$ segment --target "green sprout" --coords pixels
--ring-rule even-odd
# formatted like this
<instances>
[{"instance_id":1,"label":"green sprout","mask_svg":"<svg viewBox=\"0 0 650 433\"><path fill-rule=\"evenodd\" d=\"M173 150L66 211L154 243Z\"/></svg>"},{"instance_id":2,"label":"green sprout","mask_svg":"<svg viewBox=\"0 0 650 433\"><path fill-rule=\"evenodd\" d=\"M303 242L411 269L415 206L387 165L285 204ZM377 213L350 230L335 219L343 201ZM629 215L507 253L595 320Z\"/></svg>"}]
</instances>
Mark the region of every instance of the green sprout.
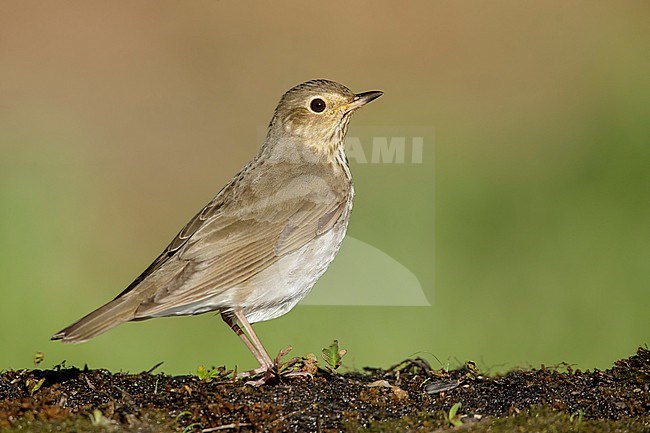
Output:
<instances>
[{"instance_id":1,"label":"green sprout","mask_svg":"<svg viewBox=\"0 0 650 433\"><path fill-rule=\"evenodd\" d=\"M184 428L183 433L189 433L195 430L196 429L202 429L204 424L196 422L198 423L194 423L190 424Z\"/></svg>"},{"instance_id":2,"label":"green sprout","mask_svg":"<svg viewBox=\"0 0 650 433\"><path fill-rule=\"evenodd\" d=\"M103 427L107 426L111 424L111 420L105 417L99 409L95 409L90 416L91 425L99 427Z\"/></svg>"},{"instance_id":3,"label":"green sprout","mask_svg":"<svg viewBox=\"0 0 650 433\"><path fill-rule=\"evenodd\" d=\"M230 372L226 372L225 367L212 368L208 369L204 365L200 365L197 369L197 375L200 380L208 382L212 381L213 379L217 379L225 376Z\"/></svg>"},{"instance_id":4,"label":"green sprout","mask_svg":"<svg viewBox=\"0 0 650 433\"><path fill-rule=\"evenodd\" d=\"M348 352L344 349L339 349L339 345L338 340L334 340L330 346L322 349L322 356L327 365L326 364L326 368L332 373L336 373L338 369L342 364L342 360L343 356Z\"/></svg>"},{"instance_id":5,"label":"green sprout","mask_svg":"<svg viewBox=\"0 0 650 433\"><path fill-rule=\"evenodd\" d=\"M572 422L576 421L577 426L578 430L579 430L584 418L585 412L581 409L576 412L570 415L570 421Z\"/></svg>"},{"instance_id":6,"label":"green sprout","mask_svg":"<svg viewBox=\"0 0 650 433\"><path fill-rule=\"evenodd\" d=\"M26 385L29 390L30 394L30 396L33 396L41 387L45 381L45 377L38 380L32 378L28 378L26 381Z\"/></svg>"},{"instance_id":7,"label":"green sprout","mask_svg":"<svg viewBox=\"0 0 650 433\"><path fill-rule=\"evenodd\" d=\"M446 416L446 421L450 424L456 427L457 427L463 424L460 418L460 415L456 412L462 407L462 403L458 402L458 403L454 404L449 411L449 412Z\"/></svg>"},{"instance_id":8,"label":"green sprout","mask_svg":"<svg viewBox=\"0 0 650 433\"><path fill-rule=\"evenodd\" d=\"M44 360L45 356L43 352L38 351L38 352L35 353L33 359L34 368L37 369L42 361Z\"/></svg>"}]
</instances>

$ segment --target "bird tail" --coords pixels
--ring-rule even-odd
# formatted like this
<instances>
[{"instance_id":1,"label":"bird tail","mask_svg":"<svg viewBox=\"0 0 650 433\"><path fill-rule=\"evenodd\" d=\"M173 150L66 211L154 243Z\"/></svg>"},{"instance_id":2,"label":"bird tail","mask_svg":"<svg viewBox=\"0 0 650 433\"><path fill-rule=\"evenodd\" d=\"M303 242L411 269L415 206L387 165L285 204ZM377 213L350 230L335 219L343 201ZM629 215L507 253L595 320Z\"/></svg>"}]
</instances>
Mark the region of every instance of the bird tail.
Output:
<instances>
[{"instance_id":1,"label":"bird tail","mask_svg":"<svg viewBox=\"0 0 650 433\"><path fill-rule=\"evenodd\" d=\"M131 299L117 298L83 317L51 337L51 340L60 340L64 343L79 343L84 342L109 330L114 327L126 322L134 319L139 303Z\"/></svg>"}]
</instances>

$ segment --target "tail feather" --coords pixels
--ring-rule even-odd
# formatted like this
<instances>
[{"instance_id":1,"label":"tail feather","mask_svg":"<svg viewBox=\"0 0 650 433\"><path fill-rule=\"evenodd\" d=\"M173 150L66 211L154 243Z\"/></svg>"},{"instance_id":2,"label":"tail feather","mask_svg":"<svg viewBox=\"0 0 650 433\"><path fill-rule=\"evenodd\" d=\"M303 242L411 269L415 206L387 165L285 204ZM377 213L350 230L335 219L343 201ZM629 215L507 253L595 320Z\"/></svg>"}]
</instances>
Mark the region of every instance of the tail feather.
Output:
<instances>
[{"instance_id":1,"label":"tail feather","mask_svg":"<svg viewBox=\"0 0 650 433\"><path fill-rule=\"evenodd\" d=\"M135 318L135 312L138 307L139 303L132 298L131 299L117 298L85 316L69 326L52 336L51 340L60 340L65 343L81 343L105 332L114 327L131 320Z\"/></svg>"}]
</instances>

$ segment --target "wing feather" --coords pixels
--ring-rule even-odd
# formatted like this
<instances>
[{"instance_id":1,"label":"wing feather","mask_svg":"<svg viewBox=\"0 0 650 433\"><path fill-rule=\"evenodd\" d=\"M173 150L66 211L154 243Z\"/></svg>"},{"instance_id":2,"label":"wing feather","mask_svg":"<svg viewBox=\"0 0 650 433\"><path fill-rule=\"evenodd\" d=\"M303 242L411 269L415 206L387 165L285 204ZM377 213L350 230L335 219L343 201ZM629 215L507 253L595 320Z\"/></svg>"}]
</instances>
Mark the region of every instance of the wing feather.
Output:
<instances>
[{"instance_id":1,"label":"wing feather","mask_svg":"<svg viewBox=\"0 0 650 433\"><path fill-rule=\"evenodd\" d=\"M275 199L260 201L253 207L244 208L249 212L242 212L241 202L235 211L224 204L211 204L212 208L209 213L202 211L181 231L168 248L173 254L168 257L140 282L144 287L155 288L137 309L136 318L142 318L165 315L165 311L169 311L223 294L228 289L240 285L253 276L269 267L281 257L299 249L316 237L330 230L342 215L347 205L347 194L305 194L305 185L300 185L300 194L294 194L286 189L282 192L282 202Z\"/></svg>"}]
</instances>

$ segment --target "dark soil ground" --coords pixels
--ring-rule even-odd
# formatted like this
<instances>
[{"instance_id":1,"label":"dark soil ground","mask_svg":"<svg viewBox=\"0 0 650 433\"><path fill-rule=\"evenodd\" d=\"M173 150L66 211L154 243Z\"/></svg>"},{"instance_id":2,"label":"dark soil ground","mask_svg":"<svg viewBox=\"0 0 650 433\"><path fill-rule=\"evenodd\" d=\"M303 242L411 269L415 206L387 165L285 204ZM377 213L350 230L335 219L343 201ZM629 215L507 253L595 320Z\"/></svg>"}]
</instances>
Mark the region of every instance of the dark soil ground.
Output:
<instances>
[{"instance_id":1,"label":"dark soil ground","mask_svg":"<svg viewBox=\"0 0 650 433\"><path fill-rule=\"evenodd\" d=\"M407 360L387 370L367 369L362 372L339 374L318 370L311 379L304 377L278 378L258 388L215 373L211 379L148 373L128 374L59 366L51 370L27 370L3 372L0 376L0 431L69 432L85 431L130 432L202 432L297 431L322 432L350 431L387 432L420 432L458 430L502 432L556 432L560 431L601 432L650 432L650 351L640 347L635 355L617 362L610 370L582 372L569 367L516 370L503 375L487 376L476 370L473 363L452 371L434 370L422 359ZM307 360L297 365L305 371L315 366Z\"/></svg>"}]
</instances>

